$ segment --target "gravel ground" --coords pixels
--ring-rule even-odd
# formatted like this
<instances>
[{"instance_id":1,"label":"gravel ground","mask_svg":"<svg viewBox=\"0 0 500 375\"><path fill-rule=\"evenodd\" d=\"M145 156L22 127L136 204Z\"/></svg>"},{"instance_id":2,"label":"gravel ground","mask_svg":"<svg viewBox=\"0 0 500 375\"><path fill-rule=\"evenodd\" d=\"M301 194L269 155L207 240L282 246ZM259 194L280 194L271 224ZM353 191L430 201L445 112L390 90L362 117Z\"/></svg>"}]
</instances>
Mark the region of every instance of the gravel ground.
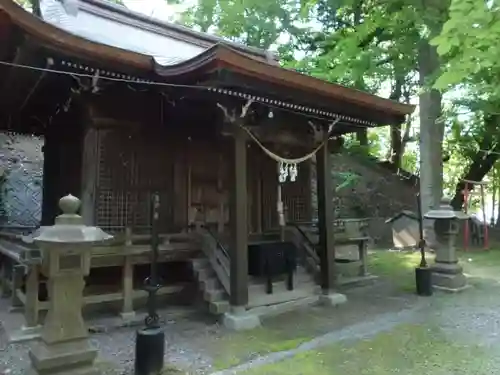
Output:
<instances>
[{"instance_id":1,"label":"gravel ground","mask_svg":"<svg viewBox=\"0 0 500 375\"><path fill-rule=\"evenodd\" d=\"M210 335L217 335L219 330L218 325L201 319L195 314L181 314L164 311L163 315L166 322L166 340L165 361L175 367L184 369L191 374L208 373L213 360L201 353L197 346L198 339ZM106 332L91 334L91 342L98 349L103 375L133 374L134 344L136 327L117 327L118 318L93 319L92 325L106 328ZM30 364L28 356L30 343L16 344L8 344L8 332L21 325L22 319L20 315L7 312L8 300L0 300L0 374L19 375L25 374Z\"/></svg>"},{"instance_id":2,"label":"gravel ground","mask_svg":"<svg viewBox=\"0 0 500 375\"><path fill-rule=\"evenodd\" d=\"M250 366L244 364L240 369L246 369L289 357L312 348L344 340L356 340L370 337L382 331L389 331L398 324L431 322L439 325L447 335L455 341L472 345L479 345L494 351L500 350L500 285L496 280L474 282L474 287L464 293L455 295L437 294L430 298L417 298L410 296L406 299L384 299L388 305L397 303L399 308L377 314L369 321L365 317L354 324L348 323L342 328L332 326L332 332L300 345L297 349L262 356L254 360ZM192 374L206 374L212 372L213 359L207 346L214 345L217 338L225 335L224 330L215 323L197 315L174 315L166 313L166 362L183 369ZM104 375L132 374L135 328L129 327L115 328L102 332L90 336L93 344L99 349L100 357L104 364ZM29 365L27 344L19 345L8 345L5 330L0 331L0 374L6 371L11 375L24 375ZM0 321L6 330L21 324L22 318L17 314L7 313L7 300L0 300ZM116 318L93 321L95 325L105 327L113 326ZM493 355L487 366L500 370L500 360ZM358 297L353 296L350 304L359 310ZM364 293L373 294L369 288ZM234 373L226 371L222 374ZM364 303L370 303L368 298Z\"/></svg>"}]
</instances>

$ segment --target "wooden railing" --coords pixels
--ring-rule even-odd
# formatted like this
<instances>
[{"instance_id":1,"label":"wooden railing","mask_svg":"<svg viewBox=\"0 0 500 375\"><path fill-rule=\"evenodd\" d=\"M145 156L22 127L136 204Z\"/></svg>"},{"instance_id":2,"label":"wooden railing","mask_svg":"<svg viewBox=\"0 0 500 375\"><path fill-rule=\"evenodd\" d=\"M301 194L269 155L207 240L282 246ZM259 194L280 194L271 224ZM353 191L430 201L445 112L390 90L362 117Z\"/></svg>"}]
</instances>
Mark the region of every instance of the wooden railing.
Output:
<instances>
[{"instance_id":1,"label":"wooden railing","mask_svg":"<svg viewBox=\"0 0 500 375\"><path fill-rule=\"evenodd\" d=\"M39 249L34 245L32 236L9 231L10 230L0 230L0 254L4 255L17 263L28 264L37 264L41 262L41 255ZM33 227L32 230L36 230Z\"/></svg>"},{"instance_id":2,"label":"wooden railing","mask_svg":"<svg viewBox=\"0 0 500 375\"><path fill-rule=\"evenodd\" d=\"M0 255L11 260L0 265L0 284L7 288L12 297L13 306L23 307L28 325L37 325L40 312L48 308L48 301L38 299L40 287L44 282L40 275L41 252L33 242L35 228L30 235L19 234L29 232L28 231L0 230ZM150 245L151 235L135 234L128 229L125 234L117 234L112 242L102 246L96 246L92 248L91 268L114 267L122 267L122 278L115 280L123 285L120 292L99 293L95 294L90 289L84 297L84 304L88 305L104 303L112 301L122 302L122 313L133 313L133 301L146 296L146 291L134 289L134 266L149 263L151 250ZM171 260L191 258L193 253L200 250L193 233L161 234L162 242L160 246L160 262ZM185 283L177 283L161 287L159 294L169 294L176 293L183 289ZM26 274L26 280L23 279Z\"/></svg>"},{"instance_id":3,"label":"wooden railing","mask_svg":"<svg viewBox=\"0 0 500 375\"><path fill-rule=\"evenodd\" d=\"M197 230L201 237L201 244L202 250L209 261L212 268L216 274L218 279L224 288L227 294L231 295L230 280L230 258L226 249L217 236L211 229L206 226L202 226Z\"/></svg>"}]
</instances>

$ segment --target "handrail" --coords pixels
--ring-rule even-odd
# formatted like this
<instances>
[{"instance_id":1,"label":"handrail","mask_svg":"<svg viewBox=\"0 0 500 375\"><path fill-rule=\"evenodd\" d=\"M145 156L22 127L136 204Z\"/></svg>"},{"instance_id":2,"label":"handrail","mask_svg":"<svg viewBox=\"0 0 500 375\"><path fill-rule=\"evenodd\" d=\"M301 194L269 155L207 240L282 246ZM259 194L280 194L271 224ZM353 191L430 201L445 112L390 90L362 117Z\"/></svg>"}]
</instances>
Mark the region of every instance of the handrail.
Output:
<instances>
[{"instance_id":1,"label":"handrail","mask_svg":"<svg viewBox=\"0 0 500 375\"><path fill-rule=\"evenodd\" d=\"M289 222L288 225L296 229L297 231L304 240L305 238L306 246L302 246L303 248L306 252L308 256L312 258L315 263L317 264L321 263L318 255L315 250L316 246L307 235L303 229L301 228L299 224L293 222Z\"/></svg>"},{"instance_id":2,"label":"handrail","mask_svg":"<svg viewBox=\"0 0 500 375\"><path fill-rule=\"evenodd\" d=\"M206 230L206 231L212 238L215 241L218 248L229 261L230 259L230 257L226 249L222 244L219 239L208 226L205 225L201 225L202 228Z\"/></svg>"},{"instance_id":3,"label":"handrail","mask_svg":"<svg viewBox=\"0 0 500 375\"><path fill-rule=\"evenodd\" d=\"M216 235L207 226L203 225L199 227L206 233L202 245L202 249L207 257L209 262L219 281L228 295L231 295L230 276L230 259L229 254ZM206 239L206 236L210 237L210 241ZM204 234L199 233L203 239ZM213 244L209 243L213 241Z\"/></svg>"},{"instance_id":4,"label":"handrail","mask_svg":"<svg viewBox=\"0 0 500 375\"><path fill-rule=\"evenodd\" d=\"M314 248L318 245L316 244L314 244L310 238L309 238L305 232L300 226L300 225L294 222L289 222L287 224L296 228L301 235L312 248Z\"/></svg>"}]
</instances>

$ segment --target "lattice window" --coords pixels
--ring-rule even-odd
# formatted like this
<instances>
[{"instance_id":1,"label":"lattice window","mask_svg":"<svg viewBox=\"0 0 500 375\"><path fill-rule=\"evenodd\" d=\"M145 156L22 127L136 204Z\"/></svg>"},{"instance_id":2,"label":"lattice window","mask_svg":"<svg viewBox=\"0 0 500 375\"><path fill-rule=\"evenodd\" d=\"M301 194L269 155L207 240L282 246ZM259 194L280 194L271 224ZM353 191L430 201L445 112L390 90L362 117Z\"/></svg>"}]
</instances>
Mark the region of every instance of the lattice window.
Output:
<instances>
[{"instance_id":1,"label":"lattice window","mask_svg":"<svg viewBox=\"0 0 500 375\"><path fill-rule=\"evenodd\" d=\"M151 226L150 205L152 193L156 191L160 193L161 208L160 217L160 223L162 230L167 231L173 220L173 160L171 154L163 141L165 137L153 133L133 136L129 133L122 131L109 131L101 131L99 146L99 165L97 189L98 195L96 220L98 225L109 230L122 230L127 226L133 227L136 232L140 231L148 232Z\"/></svg>"}]
</instances>

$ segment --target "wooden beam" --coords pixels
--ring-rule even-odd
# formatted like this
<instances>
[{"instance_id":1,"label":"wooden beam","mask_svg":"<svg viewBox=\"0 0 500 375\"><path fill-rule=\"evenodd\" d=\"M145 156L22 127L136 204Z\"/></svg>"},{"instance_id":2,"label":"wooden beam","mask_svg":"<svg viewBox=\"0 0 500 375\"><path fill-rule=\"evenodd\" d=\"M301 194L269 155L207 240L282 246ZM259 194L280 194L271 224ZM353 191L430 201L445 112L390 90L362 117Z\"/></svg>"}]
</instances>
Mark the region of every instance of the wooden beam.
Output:
<instances>
[{"instance_id":1,"label":"wooden beam","mask_svg":"<svg viewBox=\"0 0 500 375\"><path fill-rule=\"evenodd\" d=\"M320 260L321 266L321 286L324 292L327 292L334 288L336 283L335 264L334 226L333 186L331 172L331 160L327 143L319 151L316 156L317 178L318 215Z\"/></svg>"},{"instance_id":2,"label":"wooden beam","mask_svg":"<svg viewBox=\"0 0 500 375\"><path fill-rule=\"evenodd\" d=\"M230 289L231 291L230 300L232 307L239 307L246 306L248 302L248 227L247 222L248 218L247 213L247 156L246 137L242 129L236 126L233 127L232 139L229 138L231 152L229 156L231 167L229 172L230 176L230 194L229 215L231 232L230 263Z\"/></svg>"}]
</instances>

